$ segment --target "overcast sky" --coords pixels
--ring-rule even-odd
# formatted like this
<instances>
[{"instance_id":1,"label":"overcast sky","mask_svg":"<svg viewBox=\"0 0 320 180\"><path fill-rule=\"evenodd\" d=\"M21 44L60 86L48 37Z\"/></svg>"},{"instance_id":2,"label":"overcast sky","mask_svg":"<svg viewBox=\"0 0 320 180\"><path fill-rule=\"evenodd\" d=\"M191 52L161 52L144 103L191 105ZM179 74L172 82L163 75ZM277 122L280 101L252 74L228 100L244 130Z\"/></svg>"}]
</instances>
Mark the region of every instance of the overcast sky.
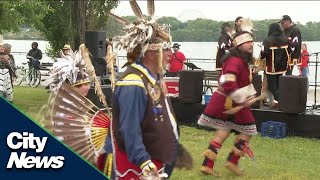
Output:
<instances>
[{"instance_id":1,"label":"overcast sky","mask_svg":"<svg viewBox=\"0 0 320 180\"><path fill-rule=\"evenodd\" d=\"M248 17L254 20L269 19L280 19L282 15L288 14L294 22L299 22L303 24L309 21L315 21L320 22L320 1L167 1L162 0L160 1L155 0L155 8L156 6L155 15L158 16L172 16L177 18L182 21L190 20L198 18L206 18L219 21L233 21L238 16ZM133 15L130 5L128 0L121 0L119 5L114 11L113 9L114 14L121 16ZM146 0L142 0L137 2L145 15L147 13Z\"/></svg>"}]
</instances>

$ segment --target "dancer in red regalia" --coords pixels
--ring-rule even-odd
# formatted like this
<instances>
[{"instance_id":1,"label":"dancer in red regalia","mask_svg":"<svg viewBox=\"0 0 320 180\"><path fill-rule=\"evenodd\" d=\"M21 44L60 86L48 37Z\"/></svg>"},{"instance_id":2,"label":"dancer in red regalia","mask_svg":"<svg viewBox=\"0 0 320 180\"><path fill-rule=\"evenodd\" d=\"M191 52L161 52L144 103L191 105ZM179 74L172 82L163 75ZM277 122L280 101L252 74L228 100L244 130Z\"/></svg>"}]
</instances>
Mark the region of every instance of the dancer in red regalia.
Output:
<instances>
[{"instance_id":1,"label":"dancer in red regalia","mask_svg":"<svg viewBox=\"0 0 320 180\"><path fill-rule=\"evenodd\" d=\"M251 70L249 64L252 63L253 44L252 25L251 21L243 19L242 31L236 33L233 40L234 48L230 49L229 53L223 59L224 61L219 79L219 87L214 93L209 103L198 121L199 125L215 128L216 132L214 138L210 141L208 149L204 153L204 160L200 171L205 174L216 176L222 176L213 170L218 151L224 142L233 131L237 134L235 141L227 160L225 164L226 167L237 175L243 175L243 171L239 169L238 164L240 157L247 153L251 158L253 155L249 147L249 143L251 136L256 135L257 132L254 118L249 107L255 100L256 91L251 83L252 77ZM244 107L234 114L228 114L226 111L238 106L242 106Z\"/></svg>"}]
</instances>

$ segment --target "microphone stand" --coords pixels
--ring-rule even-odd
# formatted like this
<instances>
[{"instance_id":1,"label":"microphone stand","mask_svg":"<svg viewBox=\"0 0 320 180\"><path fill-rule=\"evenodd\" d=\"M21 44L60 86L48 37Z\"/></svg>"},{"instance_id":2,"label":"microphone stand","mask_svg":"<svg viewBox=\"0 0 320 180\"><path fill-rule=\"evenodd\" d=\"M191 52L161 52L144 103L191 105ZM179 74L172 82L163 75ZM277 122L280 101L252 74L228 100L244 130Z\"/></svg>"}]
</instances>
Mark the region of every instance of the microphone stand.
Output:
<instances>
[{"instance_id":1,"label":"microphone stand","mask_svg":"<svg viewBox=\"0 0 320 180\"><path fill-rule=\"evenodd\" d=\"M315 84L314 99L314 103L312 107L314 107L311 109L316 109L319 107L316 105L317 91L317 78L318 64L318 55L320 52L315 52L317 53L311 53L316 55L316 62L315 77Z\"/></svg>"}]
</instances>

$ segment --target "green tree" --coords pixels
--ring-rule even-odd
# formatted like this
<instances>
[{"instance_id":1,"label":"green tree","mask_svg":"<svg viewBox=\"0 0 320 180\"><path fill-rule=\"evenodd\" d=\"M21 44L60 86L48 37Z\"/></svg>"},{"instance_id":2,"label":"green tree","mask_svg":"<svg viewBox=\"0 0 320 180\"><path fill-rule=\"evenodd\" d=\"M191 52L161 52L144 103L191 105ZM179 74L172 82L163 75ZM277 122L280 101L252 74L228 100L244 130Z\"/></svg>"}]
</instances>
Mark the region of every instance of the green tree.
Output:
<instances>
[{"instance_id":1,"label":"green tree","mask_svg":"<svg viewBox=\"0 0 320 180\"><path fill-rule=\"evenodd\" d=\"M171 27L169 28L173 31L175 31L183 27L181 27L182 22L177 19L174 17L161 17L160 19L159 17L158 23L161 24L170 24Z\"/></svg>"},{"instance_id":2,"label":"green tree","mask_svg":"<svg viewBox=\"0 0 320 180\"><path fill-rule=\"evenodd\" d=\"M49 11L48 12L43 18L40 22L35 25L37 29L41 31L46 39L48 40L51 47L52 48L46 50L50 57L51 56L56 56L58 51L66 43L71 44L72 38L71 11L71 5L72 1L61 2L53 1L44 1L47 5L49 7Z\"/></svg>"},{"instance_id":3,"label":"green tree","mask_svg":"<svg viewBox=\"0 0 320 180\"><path fill-rule=\"evenodd\" d=\"M46 4L39 0L30 1L22 0L19 0L15 1L0 1L0 20L1 24L0 29L0 34L1 34L5 31L11 31L16 32L20 30L20 26L23 24L37 24L43 17L48 11L49 9L46 5Z\"/></svg>"},{"instance_id":4,"label":"green tree","mask_svg":"<svg viewBox=\"0 0 320 180\"><path fill-rule=\"evenodd\" d=\"M56 56L58 51L66 43L70 44L73 49L77 49L81 43L85 43L84 42L85 31L91 31L104 30L106 26L108 19L107 13L113 8L118 5L118 1L114 0L97 0L93 1L89 0L73 1L62 1L64 0L57 1L43 0L43 2L47 4L49 8L49 11L43 18L36 28L42 32L49 42L51 47L48 51L49 55Z\"/></svg>"}]
</instances>

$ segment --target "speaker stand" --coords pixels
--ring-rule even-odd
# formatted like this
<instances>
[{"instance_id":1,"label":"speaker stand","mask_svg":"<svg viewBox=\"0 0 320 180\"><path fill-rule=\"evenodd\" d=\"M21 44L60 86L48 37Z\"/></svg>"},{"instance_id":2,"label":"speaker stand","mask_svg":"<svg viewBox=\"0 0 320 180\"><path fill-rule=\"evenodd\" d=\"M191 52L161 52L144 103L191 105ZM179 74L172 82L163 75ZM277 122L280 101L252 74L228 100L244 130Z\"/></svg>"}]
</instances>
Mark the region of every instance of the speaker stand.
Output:
<instances>
[{"instance_id":1,"label":"speaker stand","mask_svg":"<svg viewBox=\"0 0 320 180\"><path fill-rule=\"evenodd\" d=\"M315 86L314 91L314 104L312 106L312 110L318 109L319 108L319 104L318 106L316 100L317 102L317 76L318 72L317 74L318 70L318 56L319 52L315 53L312 53L316 55L316 61L315 59L316 64L315 75L315 84L314 88Z\"/></svg>"}]
</instances>

